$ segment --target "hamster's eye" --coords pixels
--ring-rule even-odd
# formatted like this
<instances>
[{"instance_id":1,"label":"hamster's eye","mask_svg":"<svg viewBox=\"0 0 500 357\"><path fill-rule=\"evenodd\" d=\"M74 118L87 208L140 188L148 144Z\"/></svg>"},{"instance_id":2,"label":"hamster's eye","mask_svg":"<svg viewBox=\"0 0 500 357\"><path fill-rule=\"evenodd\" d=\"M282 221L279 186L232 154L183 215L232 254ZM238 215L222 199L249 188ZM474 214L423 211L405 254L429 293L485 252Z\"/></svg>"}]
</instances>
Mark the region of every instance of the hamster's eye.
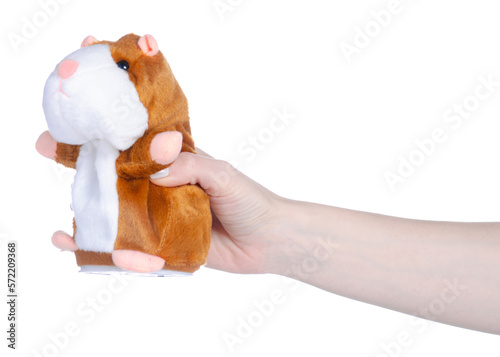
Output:
<instances>
[{"instance_id":1,"label":"hamster's eye","mask_svg":"<svg viewBox=\"0 0 500 357\"><path fill-rule=\"evenodd\" d=\"M129 69L129 63L127 61L121 60L123 61L120 61L116 63L118 67L126 71Z\"/></svg>"}]
</instances>

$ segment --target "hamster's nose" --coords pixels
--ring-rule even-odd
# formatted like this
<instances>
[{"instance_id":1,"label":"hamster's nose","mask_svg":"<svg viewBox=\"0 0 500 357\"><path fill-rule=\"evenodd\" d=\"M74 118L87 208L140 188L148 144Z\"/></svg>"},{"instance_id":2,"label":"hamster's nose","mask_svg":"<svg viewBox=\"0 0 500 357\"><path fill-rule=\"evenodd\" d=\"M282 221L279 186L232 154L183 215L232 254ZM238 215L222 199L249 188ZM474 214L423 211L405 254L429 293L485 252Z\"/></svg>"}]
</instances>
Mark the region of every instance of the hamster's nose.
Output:
<instances>
[{"instance_id":1,"label":"hamster's nose","mask_svg":"<svg viewBox=\"0 0 500 357\"><path fill-rule=\"evenodd\" d=\"M57 73L59 77L63 79L67 79L71 77L76 71L79 65L77 61L71 60L65 60L59 64L57 69Z\"/></svg>"}]
</instances>

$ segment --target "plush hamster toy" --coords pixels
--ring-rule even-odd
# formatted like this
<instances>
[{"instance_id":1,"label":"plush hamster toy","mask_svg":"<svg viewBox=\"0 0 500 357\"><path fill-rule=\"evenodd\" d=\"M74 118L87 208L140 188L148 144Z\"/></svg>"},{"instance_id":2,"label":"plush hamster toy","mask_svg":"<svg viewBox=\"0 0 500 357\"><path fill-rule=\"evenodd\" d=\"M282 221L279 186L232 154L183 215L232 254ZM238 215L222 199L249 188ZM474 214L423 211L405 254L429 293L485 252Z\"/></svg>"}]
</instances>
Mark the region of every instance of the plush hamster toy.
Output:
<instances>
[{"instance_id":1,"label":"plush hamster toy","mask_svg":"<svg viewBox=\"0 0 500 357\"><path fill-rule=\"evenodd\" d=\"M115 42L97 40L90 35L83 41L82 48L70 54L59 63L47 80L44 91L43 106L49 130L41 135L37 143L37 149L41 154L76 170L72 190L72 208L74 212L74 237L60 231L53 234L52 241L59 248L75 252L77 263L83 271L128 271L161 275L169 271L192 273L205 263L210 243L211 215L208 197L198 185L188 185L172 188L159 187L150 182L150 175L166 169L181 151L195 152L194 142L191 136L187 100L152 35L138 36L130 33Z\"/></svg>"}]
</instances>

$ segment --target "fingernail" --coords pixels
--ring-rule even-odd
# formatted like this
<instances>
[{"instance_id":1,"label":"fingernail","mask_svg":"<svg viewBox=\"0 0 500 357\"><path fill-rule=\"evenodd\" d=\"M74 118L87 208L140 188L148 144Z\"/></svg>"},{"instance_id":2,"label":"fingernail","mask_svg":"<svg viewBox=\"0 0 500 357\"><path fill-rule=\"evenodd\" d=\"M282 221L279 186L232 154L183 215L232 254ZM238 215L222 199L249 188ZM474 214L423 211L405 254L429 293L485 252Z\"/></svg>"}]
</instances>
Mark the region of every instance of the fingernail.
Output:
<instances>
[{"instance_id":1,"label":"fingernail","mask_svg":"<svg viewBox=\"0 0 500 357\"><path fill-rule=\"evenodd\" d=\"M159 179L165 177L169 175L169 169L168 167L164 169L155 173L156 174L150 175L151 180L152 179Z\"/></svg>"}]
</instances>

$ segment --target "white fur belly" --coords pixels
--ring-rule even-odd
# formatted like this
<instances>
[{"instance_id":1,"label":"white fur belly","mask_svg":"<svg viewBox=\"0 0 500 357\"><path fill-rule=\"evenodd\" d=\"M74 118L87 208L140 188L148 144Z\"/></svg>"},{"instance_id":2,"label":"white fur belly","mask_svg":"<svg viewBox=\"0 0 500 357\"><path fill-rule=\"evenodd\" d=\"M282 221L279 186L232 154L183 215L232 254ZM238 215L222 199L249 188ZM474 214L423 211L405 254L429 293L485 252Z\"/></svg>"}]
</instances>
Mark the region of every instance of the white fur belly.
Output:
<instances>
[{"instance_id":1,"label":"white fur belly","mask_svg":"<svg viewBox=\"0 0 500 357\"><path fill-rule=\"evenodd\" d=\"M118 230L118 219L119 209L117 187L117 175L115 165L116 160L119 155L119 151L113 147L105 140L95 140L82 145L76 165L76 172L72 189L72 206L74 211L76 224L75 241L81 250L112 253Z\"/></svg>"}]
</instances>

